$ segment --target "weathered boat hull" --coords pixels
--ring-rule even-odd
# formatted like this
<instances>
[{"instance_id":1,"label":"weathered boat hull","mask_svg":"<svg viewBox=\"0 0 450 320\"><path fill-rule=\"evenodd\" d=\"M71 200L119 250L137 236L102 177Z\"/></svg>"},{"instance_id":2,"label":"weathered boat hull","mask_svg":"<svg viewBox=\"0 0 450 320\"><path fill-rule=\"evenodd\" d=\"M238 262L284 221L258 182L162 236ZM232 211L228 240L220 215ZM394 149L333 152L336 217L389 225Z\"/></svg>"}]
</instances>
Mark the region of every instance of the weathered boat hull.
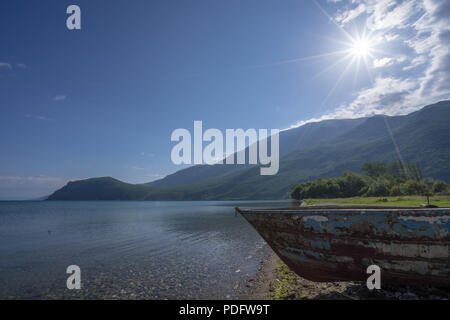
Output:
<instances>
[{"instance_id":1,"label":"weathered boat hull","mask_svg":"<svg viewBox=\"0 0 450 320\"><path fill-rule=\"evenodd\" d=\"M258 232L266 241L280 258L297 274L312 281L365 281L369 276L366 272L368 266L377 264L381 269L381 282L386 283L419 284L450 287L450 262L449 258L450 236L450 208L425 209L397 208L382 209L352 208L345 209L317 208L310 207L299 209L266 209L246 210L236 209Z\"/></svg>"}]
</instances>

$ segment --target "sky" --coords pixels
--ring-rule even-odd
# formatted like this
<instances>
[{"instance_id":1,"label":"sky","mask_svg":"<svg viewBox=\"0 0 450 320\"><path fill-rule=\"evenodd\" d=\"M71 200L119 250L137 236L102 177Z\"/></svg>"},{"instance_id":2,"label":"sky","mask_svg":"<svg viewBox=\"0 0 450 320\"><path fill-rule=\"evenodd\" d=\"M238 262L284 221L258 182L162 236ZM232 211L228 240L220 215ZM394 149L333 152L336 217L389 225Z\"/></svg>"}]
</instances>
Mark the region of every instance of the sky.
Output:
<instances>
[{"instance_id":1,"label":"sky","mask_svg":"<svg viewBox=\"0 0 450 320\"><path fill-rule=\"evenodd\" d=\"M171 163L170 153L174 143L170 141L171 133L179 127L193 131L193 121L202 120L204 128L247 128L286 129L325 119L351 118L382 114L407 114L424 106L450 97L450 0L403 1L399 0L283 0L189 0L144 0L124 1L51 0L45 1L3 0L0 6L0 199L32 199L50 194L70 181L91 177L111 176L130 183L144 183L161 178L182 168ZM81 8L81 30L68 30L66 8L74 3Z\"/></svg>"}]
</instances>

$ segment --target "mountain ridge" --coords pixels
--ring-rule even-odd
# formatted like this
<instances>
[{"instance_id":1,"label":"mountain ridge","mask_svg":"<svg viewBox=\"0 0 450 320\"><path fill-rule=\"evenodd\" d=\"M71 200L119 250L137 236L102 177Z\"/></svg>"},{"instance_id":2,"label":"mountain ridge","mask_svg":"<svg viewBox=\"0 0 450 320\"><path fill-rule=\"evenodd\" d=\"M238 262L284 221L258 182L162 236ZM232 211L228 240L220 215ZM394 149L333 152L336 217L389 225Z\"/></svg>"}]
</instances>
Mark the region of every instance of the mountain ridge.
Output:
<instances>
[{"instance_id":1,"label":"mountain ridge","mask_svg":"<svg viewBox=\"0 0 450 320\"><path fill-rule=\"evenodd\" d=\"M50 196L49 200L114 200L214 200L275 199L286 198L293 184L313 178L339 176L346 170L359 171L362 163L370 161L392 161L401 160L418 163L425 176L450 182L450 127L447 123L450 119L450 101L441 101L404 116L388 116L380 115L355 119L336 119L307 124L300 127L280 132L280 170L276 176L259 176L259 165L199 165L180 170L159 180L139 185L127 184L116 179L97 178L95 189L91 186L94 180L88 179L69 183Z\"/></svg>"}]
</instances>

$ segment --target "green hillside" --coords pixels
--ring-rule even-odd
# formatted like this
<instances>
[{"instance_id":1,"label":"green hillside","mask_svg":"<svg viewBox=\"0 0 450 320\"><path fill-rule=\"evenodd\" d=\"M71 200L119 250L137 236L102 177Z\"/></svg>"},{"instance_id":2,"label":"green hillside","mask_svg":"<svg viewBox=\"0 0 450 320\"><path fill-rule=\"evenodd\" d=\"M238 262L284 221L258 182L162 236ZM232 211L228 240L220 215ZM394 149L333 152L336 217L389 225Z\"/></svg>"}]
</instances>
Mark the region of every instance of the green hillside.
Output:
<instances>
[{"instance_id":1,"label":"green hillside","mask_svg":"<svg viewBox=\"0 0 450 320\"><path fill-rule=\"evenodd\" d=\"M181 170L160 180L144 185L133 185L109 180L97 184L93 189L91 179L71 183L54 193L50 198L66 200L79 199L92 200L94 199L194 200L278 199L288 197L291 187L296 183L320 177L338 177L346 170L358 172L363 163L378 161L390 162L397 161L401 157L404 161L418 164L426 177L450 182L450 101L442 101L405 116L376 116L369 118L346 120L330 120L310 124L283 132L280 136L280 170L276 176L260 176L258 166L233 165L195 166ZM107 178L97 178L101 181Z\"/></svg>"}]
</instances>

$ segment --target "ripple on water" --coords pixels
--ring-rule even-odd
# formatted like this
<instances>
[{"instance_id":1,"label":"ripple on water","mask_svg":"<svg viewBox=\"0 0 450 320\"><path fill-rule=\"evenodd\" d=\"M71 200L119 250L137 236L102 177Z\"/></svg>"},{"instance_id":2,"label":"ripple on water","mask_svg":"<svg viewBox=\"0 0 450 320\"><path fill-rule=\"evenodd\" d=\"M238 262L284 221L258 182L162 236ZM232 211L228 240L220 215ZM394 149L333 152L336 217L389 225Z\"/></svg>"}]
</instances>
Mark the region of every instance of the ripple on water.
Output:
<instances>
[{"instance_id":1,"label":"ripple on water","mask_svg":"<svg viewBox=\"0 0 450 320\"><path fill-rule=\"evenodd\" d=\"M238 298L238 290L243 281L257 272L261 260L267 257L271 250L242 217L235 217L233 206L240 205L235 202L103 202L28 202L0 203L0 298L54 299L58 298L71 299L214 299ZM82 291L66 290L66 267L72 264L80 265L82 272ZM262 202L257 206L271 205L275 204Z\"/></svg>"}]
</instances>

